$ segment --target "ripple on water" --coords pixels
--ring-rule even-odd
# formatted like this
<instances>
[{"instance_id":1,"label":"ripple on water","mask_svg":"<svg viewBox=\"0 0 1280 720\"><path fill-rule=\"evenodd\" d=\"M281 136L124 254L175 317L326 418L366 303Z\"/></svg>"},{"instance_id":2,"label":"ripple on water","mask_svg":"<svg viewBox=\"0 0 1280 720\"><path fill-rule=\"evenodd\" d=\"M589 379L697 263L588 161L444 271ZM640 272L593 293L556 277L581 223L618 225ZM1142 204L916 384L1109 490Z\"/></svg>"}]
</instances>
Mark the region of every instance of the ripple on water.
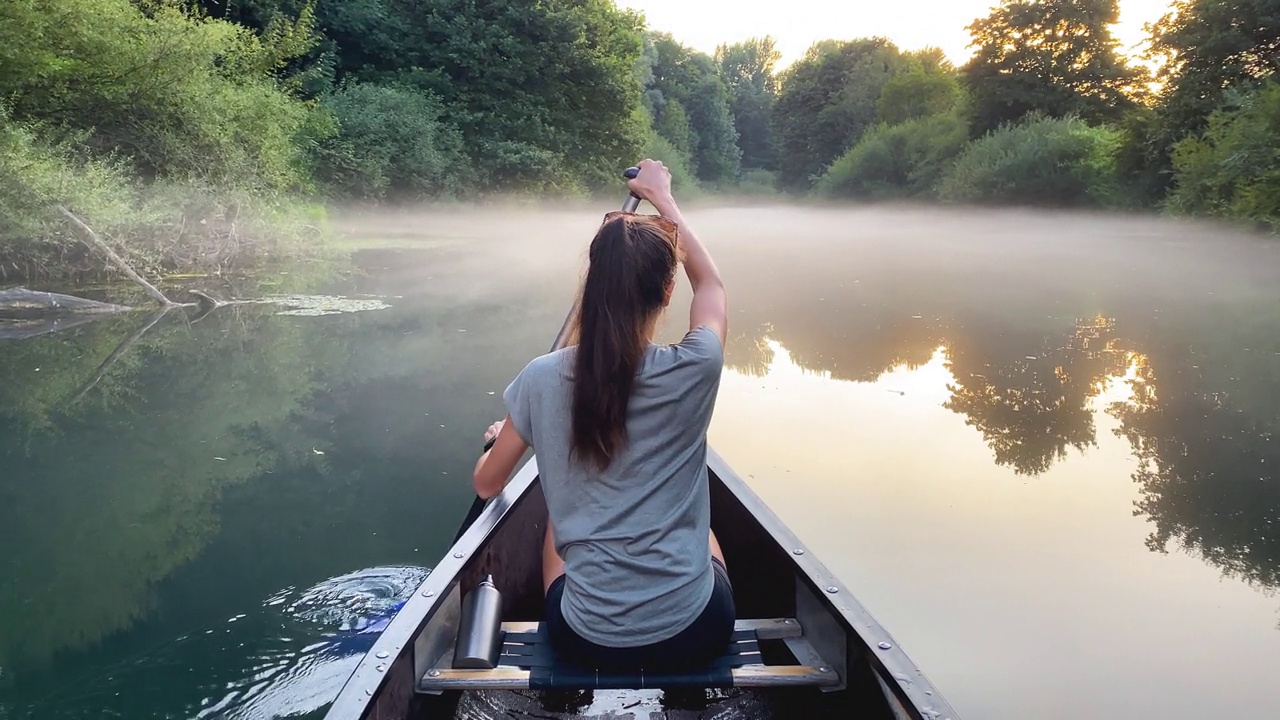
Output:
<instances>
[{"instance_id":1,"label":"ripple on water","mask_svg":"<svg viewBox=\"0 0 1280 720\"><path fill-rule=\"evenodd\" d=\"M203 697L191 713L199 720L265 718L299 716L319 709L331 702L372 642L430 571L417 567L375 567L335 577L307 589L286 588L267 598L256 612L230 627L231 636L215 632L212 637L222 635L221 652L249 651L243 658L241 675L205 685Z\"/></svg>"}]
</instances>

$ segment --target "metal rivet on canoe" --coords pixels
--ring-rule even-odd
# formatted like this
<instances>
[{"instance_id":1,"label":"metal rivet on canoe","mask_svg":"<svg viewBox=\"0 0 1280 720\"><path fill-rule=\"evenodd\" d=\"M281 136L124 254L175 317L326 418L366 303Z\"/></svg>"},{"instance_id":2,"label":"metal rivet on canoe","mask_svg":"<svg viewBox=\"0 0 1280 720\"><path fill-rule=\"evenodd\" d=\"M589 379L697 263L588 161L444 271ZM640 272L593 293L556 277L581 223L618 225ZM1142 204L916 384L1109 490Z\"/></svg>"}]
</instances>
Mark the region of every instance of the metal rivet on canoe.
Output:
<instances>
[{"instance_id":1,"label":"metal rivet on canoe","mask_svg":"<svg viewBox=\"0 0 1280 720\"><path fill-rule=\"evenodd\" d=\"M372 694L372 690L367 688L365 689L365 693L367 696L371 696Z\"/></svg>"},{"instance_id":2,"label":"metal rivet on canoe","mask_svg":"<svg viewBox=\"0 0 1280 720\"><path fill-rule=\"evenodd\" d=\"M434 591L430 590L425 590L422 592L422 596L427 597L431 597L434 595Z\"/></svg>"},{"instance_id":3,"label":"metal rivet on canoe","mask_svg":"<svg viewBox=\"0 0 1280 720\"><path fill-rule=\"evenodd\" d=\"M878 643L878 647L883 650L887 650L892 648L892 645L888 642L883 641Z\"/></svg>"},{"instance_id":4,"label":"metal rivet on canoe","mask_svg":"<svg viewBox=\"0 0 1280 720\"><path fill-rule=\"evenodd\" d=\"M798 556L803 555L805 551L801 548L797 548L792 551L794 555Z\"/></svg>"},{"instance_id":5,"label":"metal rivet on canoe","mask_svg":"<svg viewBox=\"0 0 1280 720\"><path fill-rule=\"evenodd\" d=\"M386 664L380 664L375 667L376 671L380 672L384 672L386 668Z\"/></svg>"},{"instance_id":6,"label":"metal rivet on canoe","mask_svg":"<svg viewBox=\"0 0 1280 720\"><path fill-rule=\"evenodd\" d=\"M818 669L819 672L824 673L829 672L829 668L824 666L820 666Z\"/></svg>"},{"instance_id":7,"label":"metal rivet on canoe","mask_svg":"<svg viewBox=\"0 0 1280 720\"><path fill-rule=\"evenodd\" d=\"M384 659L388 657L389 655L390 654L386 651L378 651L380 652L376 653L376 657L380 659Z\"/></svg>"},{"instance_id":8,"label":"metal rivet on canoe","mask_svg":"<svg viewBox=\"0 0 1280 720\"><path fill-rule=\"evenodd\" d=\"M428 671L428 676L433 677L437 677L440 675L440 671L435 669Z\"/></svg>"},{"instance_id":9,"label":"metal rivet on canoe","mask_svg":"<svg viewBox=\"0 0 1280 720\"><path fill-rule=\"evenodd\" d=\"M838 588L835 586L830 586L826 588L826 592L831 593L829 594L834 594L838 593Z\"/></svg>"},{"instance_id":10,"label":"metal rivet on canoe","mask_svg":"<svg viewBox=\"0 0 1280 720\"><path fill-rule=\"evenodd\" d=\"M459 559L463 558L464 557L464 553L460 552L455 552L453 555L454 558Z\"/></svg>"}]
</instances>

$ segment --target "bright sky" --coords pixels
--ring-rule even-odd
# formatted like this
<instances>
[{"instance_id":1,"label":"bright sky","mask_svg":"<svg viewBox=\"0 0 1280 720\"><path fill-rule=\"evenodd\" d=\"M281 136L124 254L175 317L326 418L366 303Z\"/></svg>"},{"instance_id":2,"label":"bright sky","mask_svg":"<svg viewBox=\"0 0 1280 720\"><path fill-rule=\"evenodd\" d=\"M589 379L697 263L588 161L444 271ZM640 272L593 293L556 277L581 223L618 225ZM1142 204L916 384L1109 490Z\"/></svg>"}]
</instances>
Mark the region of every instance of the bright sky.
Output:
<instances>
[{"instance_id":1,"label":"bright sky","mask_svg":"<svg viewBox=\"0 0 1280 720\"><path fill-rule=\"evenodd\" d=\"M940 47L957 66L969 58L967 26L976 18L987 15L995 0L892 0L876 2L869 0L628 0L617 0L618 6L642 11L652 29L671 33L680 42L710 54L719 43L740 41L755 36L773 35L778 44L783 67L801 57L813 42L823 39L847 39L884 35L905 51L931 46ZM1159 19L1169 8L1170 0L1119 0L1120 22L1114 31L1124 50L1130 51L1144 40L1143 24Z\"/></svg>"}]
</instances>

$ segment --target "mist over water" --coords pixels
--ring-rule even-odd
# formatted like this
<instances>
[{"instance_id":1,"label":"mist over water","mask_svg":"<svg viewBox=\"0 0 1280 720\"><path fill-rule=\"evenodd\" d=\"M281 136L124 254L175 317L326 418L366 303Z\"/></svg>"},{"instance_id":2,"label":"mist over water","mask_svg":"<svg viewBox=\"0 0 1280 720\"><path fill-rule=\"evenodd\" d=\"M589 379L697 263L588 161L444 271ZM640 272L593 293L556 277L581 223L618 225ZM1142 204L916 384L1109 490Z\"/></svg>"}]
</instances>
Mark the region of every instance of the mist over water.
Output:
<instances>
[{"instance_id":1,"label":"mist over water","mask_svg":"<svg viewBox=\"0 0 1280 720\"><path fill-rule=\"evenodd\" d=\"M1280 481L1275 437L1280 409L1280 242L1219 226L1140 217L902 207L818 208L743 204L686 210L725 275L731 314L726 370L710 438L714 447L843 579L966 718L1218 717L1277 706L1280 640ZM397 214L346 213L336 219L357 252L359 272L313 292L364 299L364 310L324 316L278 315L280 308L244 307L191 323L162 320L80 404L65 400L132 329L124 320L0 347L0 382L25 390L0 409L0 717L258 717L321 712L357 656L338 637L360 638L444 551L470 500L469 474L484 426L501 415L500 392L525 362L547 349L574 294L589 240L607 206L542 209L513 205ZM689 292L682 284L661 332L667 341L682 335Z\"/></svg>"}]
</instances>

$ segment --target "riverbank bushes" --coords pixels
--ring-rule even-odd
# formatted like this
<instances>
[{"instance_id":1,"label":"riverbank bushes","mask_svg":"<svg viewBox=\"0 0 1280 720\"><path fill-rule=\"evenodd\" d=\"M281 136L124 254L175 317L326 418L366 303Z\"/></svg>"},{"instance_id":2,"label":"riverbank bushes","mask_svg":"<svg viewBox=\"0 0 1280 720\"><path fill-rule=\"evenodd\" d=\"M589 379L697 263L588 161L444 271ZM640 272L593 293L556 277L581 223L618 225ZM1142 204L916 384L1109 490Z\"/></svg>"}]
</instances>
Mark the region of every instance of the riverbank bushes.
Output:
<instances>
[{"instance_id":1,"label":"riverbank bushes","mask_svg":"<svg viewBox=\"0 0 1280 720\"><path fill-rule=\"evenodd\" d=\"M56 208L63 204L114 239L131 261L147 269L206 267L216 268L287 250L288 240L304 232L305 196L315 187L310 146L333 131L333 123L315 103L296 97L276 73L309 45L312 19L308 9L292 21L277 19L260 34L235 24L189 15L177 3L118 0L13 0L0 7L0 161L0 277L66 275L96 264Z\"/></svg>"},{"instance_id":2,"label":"riverbank bushes","mask_svg":"<svg viewBox=\"0 0 1280 720\"><path fill-rule=\"evenodd\" d=\"M968 142L968 125L957 113L947 112L940 114L908 120L897 125L881 124L870 130L847 152L836 160L816 184L814 192L830 198L895 199L935 199L938 195L938 184Z\"/></svg>"},{"instance_id":3,"label":"riverbank bushes","mask_svg":"<svg viewBox=\"0 0 1280 720\"><path fill-rule=\"evenodd\" d=\"M1280 231L1280 82L1272 81L1256 90L1240 93L1211 115L1206 131L1202 135L1188 137L1175 146L1172 157L1176 180L1169 199L1170 208L1182 213L1246 219Z\"/></svg>"},{"instance_id":4,"label":"riverbank bushes","mask_svg":"<svg viewBox=\"0 0 1280 720\"><path fill-rule=\"evenodd\" d=\"M1115 157L1121 134L1105 126L1092 126L1077 118L1056 119L1041 117L1002 127L969 144L946 172L938 187L938 198L948 202L1048 206L1111 207L1121 204Z\"/></svg>"},{"instance_id":5,"label":"riverbank bushes","mask_svg":"<svg viewBox=\"0 0 1280 720\"><path fill-rule=\"evenodd\" d=\"M474 183L473 171L466 159L461 133L444 119L446 109L438 97L409 87L353 82L324 97L321 105L337 121L338 133L321 141L317 148L317 179L340 199L383 200L394 192L417 197L455 196Z\"/></svg>"},{"instance_id":6,"label":"riverbank bushes","mask_svg":"<svg viewBox=\"0 0 1280 720\"><path fill-rule=\"evenodd\" d=\"M124 173L112 162L81 157L72 143L53 144L38 137L33 128L12 121L4 107L0 105L0 251L0 278L30 276L51 265L67 252L62 236L63 224L55 206L60 203L72 205L112 226L118 226L129 216L132 193Z\"/></svg>"}]
</instances>

